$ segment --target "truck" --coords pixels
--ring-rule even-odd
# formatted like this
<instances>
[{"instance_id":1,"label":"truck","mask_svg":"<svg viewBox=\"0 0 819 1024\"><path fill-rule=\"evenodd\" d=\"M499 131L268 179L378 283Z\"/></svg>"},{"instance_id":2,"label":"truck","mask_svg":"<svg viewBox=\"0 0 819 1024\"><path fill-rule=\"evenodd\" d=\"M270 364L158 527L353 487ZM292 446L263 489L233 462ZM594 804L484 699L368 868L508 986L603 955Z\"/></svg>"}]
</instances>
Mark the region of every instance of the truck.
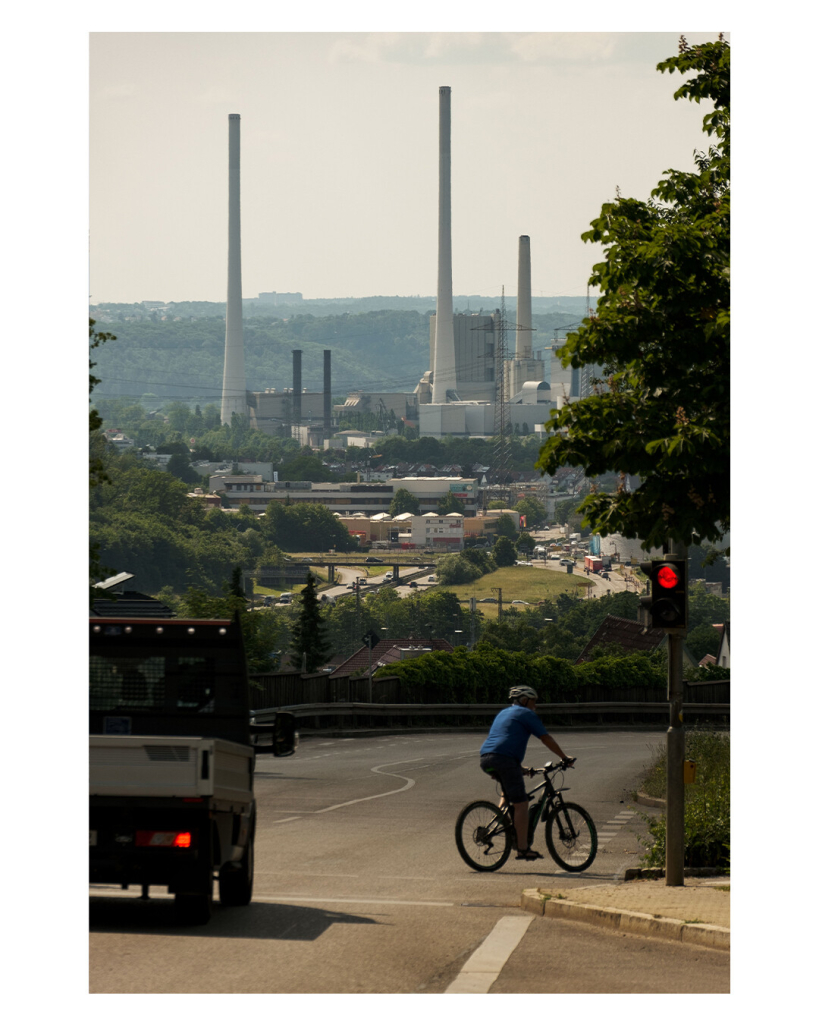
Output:
<instances>
[{"instance_id":1,"label":"truck","mask_svg":"<svg viewBox=\"0 0 819 1024\"><path fill-rule=\"evenodd\" d=\"M165 887L173 895L178 919L187 924L205 924L212 915L214 883L218 878L220 904L245 907L252 899L256 821L254 774L256 754L293 755L298 742L293 714L279 712L264 726L251 724L249 681L239 619L90 618L89 852L89 883L140 887L146 900L151 886Z\"/></svg>"},{"instance_id":2,"label":"truck","mask_svg":"<svg viewBox=\"0 0 819 1024\"><path fill-rule=\"evenodd\" d=\"M589 555L585 555L584 560L584 568L590 572L597 572L603 569L603 562L601 556Z\"/></svg>"}]
</instances>

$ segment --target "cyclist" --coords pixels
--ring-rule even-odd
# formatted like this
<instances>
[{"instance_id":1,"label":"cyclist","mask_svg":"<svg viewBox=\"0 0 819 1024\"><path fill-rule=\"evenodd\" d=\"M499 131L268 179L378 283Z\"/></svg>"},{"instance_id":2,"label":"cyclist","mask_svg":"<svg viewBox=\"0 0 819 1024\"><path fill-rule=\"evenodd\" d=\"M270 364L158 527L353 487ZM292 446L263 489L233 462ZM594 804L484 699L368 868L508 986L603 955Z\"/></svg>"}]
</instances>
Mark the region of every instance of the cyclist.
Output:
<instances>
[{"instance_id":1,"label":"cyclist","mask_svg":"<svg viewBox=\"0 0 819 1024\"><path fill-rule=\"evenodd\" d=\"M542 854L528 847L528 801L523 780L523 772L533 773L533 769L521 766L530 735L538 737L545 746L563 760L570 763L577 759L567 756L557 742L550 736L535 712L538 696L535 690L527 686L513 686L509 693L512 705L499 713L493 721L489 734L480 749L480 767L489 775L500 780L505 800L512 804L517 843L517 859L528 861L542 859Z\"/></svg>"}]
</instances>

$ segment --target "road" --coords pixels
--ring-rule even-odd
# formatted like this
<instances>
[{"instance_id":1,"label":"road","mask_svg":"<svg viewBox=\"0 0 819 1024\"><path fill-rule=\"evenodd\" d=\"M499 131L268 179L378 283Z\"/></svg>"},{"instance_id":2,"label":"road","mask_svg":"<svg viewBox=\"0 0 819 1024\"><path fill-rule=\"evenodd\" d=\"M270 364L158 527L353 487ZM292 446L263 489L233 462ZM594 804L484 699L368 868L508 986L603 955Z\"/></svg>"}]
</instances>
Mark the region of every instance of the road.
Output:
<instances>
[{"instance_id":1,"label":"road","mask_svg":"<svg viewBox=\"0 0 819 1024\"><path fill-rule=\"evenodd\" d=\"M506 918L516 918L527 931L490 990L499 992L592 991L727 991L728 955L599 932L592 927L533 918L518 909L521 891L559 878L564 887L622 878L626 868L638 864L645 823L627 797L663 732L567 732L559 737L567 753L578 756L578 769L566 774L572 800L586 806L598 824L601 850L592 868L580 876L566 875L549 859L530 865L511 860L497 873L477 874L461 862L454 843L453 825L459 809L471 799L494 797L494 785L476 766L481 733L366 735L353 738L308 738L291 759L258 758L259 823L254 901L249 908L216 908L209 926L192 928L176 925L171 898L154 889L148 902L109 887L94 887L91 894L90 985L91 992L445 993L468 958ZM535 962L544 928L557 937L553 963ZM546 853L542 833L534 845Z\"/></svg>"}]
</instances>

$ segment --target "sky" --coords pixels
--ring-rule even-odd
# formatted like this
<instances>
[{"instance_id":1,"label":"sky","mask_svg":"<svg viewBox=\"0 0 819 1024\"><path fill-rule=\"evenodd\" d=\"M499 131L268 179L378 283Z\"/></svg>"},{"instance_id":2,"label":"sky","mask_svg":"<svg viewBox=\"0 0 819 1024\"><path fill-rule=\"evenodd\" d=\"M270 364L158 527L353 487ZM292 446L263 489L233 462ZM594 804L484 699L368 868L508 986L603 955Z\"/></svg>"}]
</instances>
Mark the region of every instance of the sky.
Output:
<instances>
[{"instance_id":1,"label":"sky","mask_svg":"<svg viewBox=\"0 0 819 1024\"><path fill-rule=\"evenodd\" d=\"M90 34L90 286L91 302L225 300L227 265L228 114L241 114L242 292L247 299L264 291L301 292L305 298L383 295L435 295L437 277L438 89L445 84L452 89L452 257L454 294L516 294L518 237L531 236L532 296L583 295L601 249L580 239L603 204L620 194L645 199L668 168L692 169L694 151L707 145L700 125L708 108L672 98L682 78L655 70L658 62L677 53L680 31L625 32L99 32ZM716 33L685 33L690 44L716 38Z\"/></svg>"}]
</instances>

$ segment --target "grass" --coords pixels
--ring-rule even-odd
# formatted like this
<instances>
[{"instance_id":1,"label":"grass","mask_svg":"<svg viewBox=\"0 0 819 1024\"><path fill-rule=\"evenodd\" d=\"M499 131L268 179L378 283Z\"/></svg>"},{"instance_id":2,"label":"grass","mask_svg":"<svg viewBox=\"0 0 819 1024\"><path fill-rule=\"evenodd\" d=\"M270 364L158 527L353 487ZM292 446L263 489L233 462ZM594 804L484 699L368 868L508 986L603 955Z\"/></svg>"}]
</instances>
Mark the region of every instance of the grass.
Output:
<instances>
[{"instance_id":1,"label":"grass","mask_svg":"<svg viewBox=\"0 0 819 1024\"><path fill-rule=\"evenodd\" d=\"M479 600L484 597L497 598L497 593L493 593L493 588L501 588L505 608L514 600L524 600L533 605L544 599L552 599L561 593L576 593L583 598L591 584L583 574L558 572L533 566L512 566L499 569L471 583L440 588L454 593L460 602L467 602L473 596ZM484 612L489 608L489 604L483 606Z\"/></svg>"}]
</instances>

